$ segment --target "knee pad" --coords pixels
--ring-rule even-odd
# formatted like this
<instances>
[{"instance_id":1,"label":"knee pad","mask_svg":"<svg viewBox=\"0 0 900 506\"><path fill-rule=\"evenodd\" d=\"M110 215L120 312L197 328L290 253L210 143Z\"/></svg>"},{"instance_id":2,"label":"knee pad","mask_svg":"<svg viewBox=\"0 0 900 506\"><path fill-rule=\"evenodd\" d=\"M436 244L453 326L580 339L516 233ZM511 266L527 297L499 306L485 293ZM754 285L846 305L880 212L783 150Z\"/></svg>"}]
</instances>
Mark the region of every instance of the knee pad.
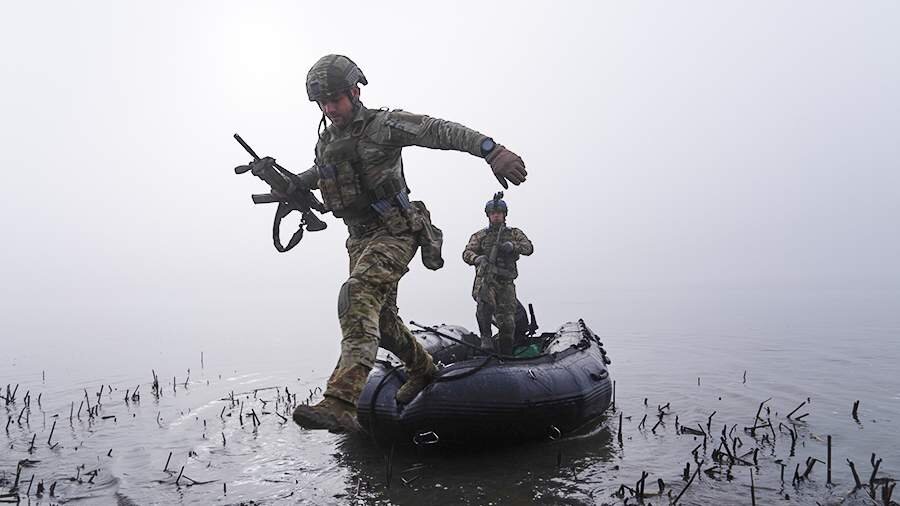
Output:
<instances>
[{"instance_id":1,"label":"knee pad","mask_svg":"<svg viewBox=\"0 0 900 506\"><path fill-rule=\"evenodd\" d=\"M359 281L353 278L351 278L344 283L343 283L339 291L338 304L338 316L340 318L346 315L350 308L351 291L354 285L358 285Z\"/></svg>"}]
</instances>

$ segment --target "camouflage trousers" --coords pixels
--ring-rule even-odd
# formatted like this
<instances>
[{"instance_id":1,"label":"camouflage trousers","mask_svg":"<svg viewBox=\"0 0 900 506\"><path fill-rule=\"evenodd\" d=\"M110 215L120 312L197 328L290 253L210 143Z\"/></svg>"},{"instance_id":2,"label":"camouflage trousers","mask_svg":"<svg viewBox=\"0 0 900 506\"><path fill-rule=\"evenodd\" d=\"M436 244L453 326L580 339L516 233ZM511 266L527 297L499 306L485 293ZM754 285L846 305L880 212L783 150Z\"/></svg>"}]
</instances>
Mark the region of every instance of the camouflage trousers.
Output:
<instances>
[{"instance_id":1,"label":"camouflage trousers","mask_svg":"<svg viewBox=\"0 0 900 506\"><path fill-rule=\"evenodd\" d=\"M433 367L432 358L412 334L398 315L397 297L398 281L408 270L408 265L419 247L414 236L407 234L392 235L383 227L378 227L359 237L348 237L346 244L350 259L350 277L341 287L338 303L338 314L342 331L341 356L328 382L325 395L346 401L355 405L373 365L379 345L394 354L405 363L409 375L422 374Z\"/></svg>"},{"instance_id":2,"label":"camouflage trousers","mask_svg":"<svg viewBox=\"0 0 900 506\"><path fill-rule=\"evenodd\" d=\"M490 338L492 334L490 324L492 318L496 320L499 330L498 340L501 352L511 353L514 340L515 324L515 315L517 307L517 298L514 281L510 280L496 280L483 285L476 282L479 292L475 296L477 303L476 316L482 338Z\"/></svg>"}]
</instances>

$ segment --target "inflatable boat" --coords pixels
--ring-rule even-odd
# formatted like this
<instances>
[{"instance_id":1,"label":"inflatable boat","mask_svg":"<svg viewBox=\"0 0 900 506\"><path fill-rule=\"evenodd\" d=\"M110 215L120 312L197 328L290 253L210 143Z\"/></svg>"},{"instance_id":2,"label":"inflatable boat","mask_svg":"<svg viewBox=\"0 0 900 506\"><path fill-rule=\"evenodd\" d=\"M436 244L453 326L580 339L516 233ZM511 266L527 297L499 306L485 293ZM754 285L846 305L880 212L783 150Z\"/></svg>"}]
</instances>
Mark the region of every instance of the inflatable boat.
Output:
<instances>
[{"instance_id":1,"label":"inflatable boat","mask_svg":"<svg viewBox=\"0 0 900 506\"><path fill-rule=\"evenodd\" d=\"M482 442L502 442L546 438L555 439L594 425L611 404L612 384L608 367L610 361L600 339L582 320L564 324L557 331L528 337L516 348L518 357L480 351L478 336L459 326L445 325L425 328L412 332L433 357L439 369L434 381L406 406L398 406L394 394L407 378L401 363L391 356L388 360L379 360L370 374L358 402L358 419L366 432L376 439L425 445Z\"/></svg>"}]
</instances>

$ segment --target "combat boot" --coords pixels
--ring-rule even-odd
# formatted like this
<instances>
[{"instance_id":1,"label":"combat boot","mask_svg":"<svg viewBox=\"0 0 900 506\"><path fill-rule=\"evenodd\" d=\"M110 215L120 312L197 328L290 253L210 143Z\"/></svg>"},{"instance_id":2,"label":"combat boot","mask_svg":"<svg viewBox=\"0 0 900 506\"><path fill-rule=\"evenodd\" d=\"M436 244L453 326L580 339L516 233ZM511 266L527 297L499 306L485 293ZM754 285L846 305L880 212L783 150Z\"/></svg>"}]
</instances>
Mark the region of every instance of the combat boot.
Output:
<instances>
[{"instance_id":1,"label":"combat boot","mask_svg":"<svg viewBox=\"0 0 900 506\"><path fill-rule=\"evenodd\" d=\"M431 383L438 369L433 364L429 364L429 366L424 372L417 374L410 374L405 382L396 393L395 398L398 404L407 404L413 400L427 385Z\"/></svg>"},{"instance_id":2,"label":"combat boot","mask_svg":"<svg viewBox=\"0 0 900 506\"><path fill-rule=\"evenodd\" d=\"M326 429L332 432L344 432L353 433L362 431L356 417L356 406L346 401L336 398L327 396L314 406L300 405L293 411L293 420L302 427L308 429Z\"/></svg>"}]
</instances>

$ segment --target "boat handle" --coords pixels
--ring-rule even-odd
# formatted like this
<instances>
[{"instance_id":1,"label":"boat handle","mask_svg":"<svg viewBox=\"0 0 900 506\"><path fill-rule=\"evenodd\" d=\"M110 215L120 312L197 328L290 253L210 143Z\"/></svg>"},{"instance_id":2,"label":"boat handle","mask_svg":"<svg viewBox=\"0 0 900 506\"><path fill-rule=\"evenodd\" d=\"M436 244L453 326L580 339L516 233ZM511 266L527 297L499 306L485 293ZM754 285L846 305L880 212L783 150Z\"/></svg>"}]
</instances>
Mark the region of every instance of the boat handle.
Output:
<instances>
[{"instance_id":1,"label":"boat handle","mask_svg":"<svg viewBox=\"0 0 900 506\"><path fill-rule=\"evenodd\" d=\"M428 445L437 444L439 441L439 437L434 431L430 431L420 433L413 437L413 443L418 446L421 445Z\"/></svg>"},{"instance_id":2,"label":"boat handle","mask_svg":"<svg viewBox=\"0 0 900 506\"><path fill-rule=\"evenodd\" d=\"M549 434L548 436L550 440L557 440L562 435L560 429L559 429L555 426L551 425L549 428Z\"/></svg>"},{"instance_id":3,"label":"boat handle","mask_svg":"<svg viewBox=\"0 0 900 506\"><path fill-rule=\"evenodd\" d=\"M597 373L591 372L589 376L590 376L591 379L595 381L599 381L604 380L608 378L609 374L608 370L604 370L599 373Z\"/></svg>"}]
</instances>

